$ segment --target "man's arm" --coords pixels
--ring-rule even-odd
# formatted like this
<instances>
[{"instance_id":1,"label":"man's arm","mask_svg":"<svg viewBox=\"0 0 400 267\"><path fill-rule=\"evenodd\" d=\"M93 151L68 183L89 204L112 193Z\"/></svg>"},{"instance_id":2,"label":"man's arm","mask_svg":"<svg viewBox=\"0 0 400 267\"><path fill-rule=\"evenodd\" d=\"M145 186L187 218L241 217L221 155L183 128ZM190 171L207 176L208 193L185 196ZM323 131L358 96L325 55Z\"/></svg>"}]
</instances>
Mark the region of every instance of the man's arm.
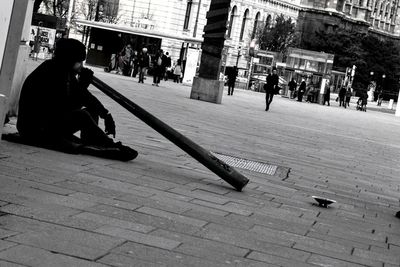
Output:
<instances>
[{"instance_id":1,"label":"man's arm","mask_svg":"<svg viewBox=\"0 0 400 267\"><path fill-rule=\"evenodd\" d=\"M108 135L113 135L115 138L116 130L115 123L111 114L95 96L90 93L87 89L92 80L93 76L93 71L83 67L79 76L79 83L80 89L82 93L82 98L83 104L90 109L95 111L104 120L105 128L105 133Z\"/></svg>"},{"instance_id":2,"label":"man's arm","mask_svg":"<svg viewBox=\"0 0 400 267\"><path fill-rule=\"evenodd\" d=\"M82 99L81 99L84 106L85 106L96 112L101 118L105 118L106 114L107 116L108 111L102 104L99 100L88 91L88 87L90 84L92 80L93 76L93 71L90 71L92 70L86 68L82 68L80 73L79 74L78 84Z\"/></svg>"}]
</instances>

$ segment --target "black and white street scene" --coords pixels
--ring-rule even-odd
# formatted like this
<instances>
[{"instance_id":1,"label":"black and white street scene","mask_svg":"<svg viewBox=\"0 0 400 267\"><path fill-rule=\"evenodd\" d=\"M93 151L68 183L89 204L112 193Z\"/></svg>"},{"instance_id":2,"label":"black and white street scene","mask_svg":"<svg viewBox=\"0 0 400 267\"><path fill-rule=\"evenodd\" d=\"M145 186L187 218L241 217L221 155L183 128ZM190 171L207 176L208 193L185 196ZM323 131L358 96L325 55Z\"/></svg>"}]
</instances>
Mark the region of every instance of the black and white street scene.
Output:
<instances>
[{"instance_id":1,"label":"black and white street scene","mask_svg":"<svg viewBox=\"0 0 400 267\"><path fill-rule=\"evenodd\" d=\"M153 266L190 267L238 266L328 267L400 267L400 107L400 0L0 0L0 267L121 267Z\"/></svg>"}]
</instances>

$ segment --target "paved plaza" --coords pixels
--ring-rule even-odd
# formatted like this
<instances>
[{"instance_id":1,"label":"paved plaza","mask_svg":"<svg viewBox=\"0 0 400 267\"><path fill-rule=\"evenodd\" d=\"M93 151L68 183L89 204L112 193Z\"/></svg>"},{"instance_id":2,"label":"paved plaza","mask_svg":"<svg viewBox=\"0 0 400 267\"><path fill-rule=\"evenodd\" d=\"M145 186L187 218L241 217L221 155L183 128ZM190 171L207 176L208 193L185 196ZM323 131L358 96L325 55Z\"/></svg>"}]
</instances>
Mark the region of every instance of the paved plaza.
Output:
<instances>
[{"instance_id":1,"label":"paved plaza","mask_svg":"<svg viewBox=\"0 0 400 267\"><path fill-rule=\"evenodd\" d=\"M266 113L264 94L237 89L232 97L225 91L221 105L189 99L190 87L170 82L161 82L160 87L151 86L152 78L148 77L144 84L138 84L137 79L105 73L100 69L95 69L95 75L163 121L208 150L222 154L277 166L276 174L270 175L237 168L251 180L242 192L238 192L184 152L93 87L92 91L112 113L117 125L117 139L139 150L139 158L127 163L80 155L73 155L1 141L0 146L0 266L265 266L360 266L387 267L400 265L400 220L393 215L400 210L400 119L392 114L370 110L363 112L356 111L354 105L348 109L339 108L334 101L331 106L303 103L277 96ZM311 196L317 195L338 201L327 208L317 206ZM5 131L13 131L13 126L8 126Z\"/></svg>"}]
</instances>

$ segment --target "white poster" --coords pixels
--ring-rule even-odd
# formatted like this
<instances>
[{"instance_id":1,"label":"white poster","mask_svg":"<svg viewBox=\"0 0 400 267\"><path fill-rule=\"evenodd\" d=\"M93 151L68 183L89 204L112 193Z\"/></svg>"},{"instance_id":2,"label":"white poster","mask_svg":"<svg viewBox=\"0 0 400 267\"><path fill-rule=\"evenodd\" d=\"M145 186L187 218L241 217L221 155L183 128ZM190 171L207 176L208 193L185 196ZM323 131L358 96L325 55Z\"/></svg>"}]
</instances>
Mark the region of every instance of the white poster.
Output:
<instances>
[{"instance_id":1,"label":"white poster","mask_svg":"<svg viewBox=\"0 0 400 267\"><path fill-rule=\"evenodd\" d=\"M0 31L0 68L2 64L5 47L8 33L8 30L10 22L14 0L1 0L0 17L0 26L1 24Z\"/></svg>"},{"instance_id":2,"label":"white poster","mask_svg":"<svg viewBox=\"0 0 400 267\"><path fill-rule=\"evenodd\" d=\"M197 49L192 48L188 48L186 60L185 72L184 74L183 83L193 84L193 79L196 74L197 65L199 56L199 50Z\"/></svg>"},{"instance_id":3,"label":"white poster","mask_svg":"<svg viewBox=\"0 0 400 267\"><path fill-rule=\"evenodd\" d=\"M53 48L55 41L56 29L47 28L45 27L31 26L30 39L30 41L34 42L35 41L35 37L39 37L39 38L41 45L41 46L51 48ZM40 29L38 34L38 28Z\"/></svg>"}]
</instances>

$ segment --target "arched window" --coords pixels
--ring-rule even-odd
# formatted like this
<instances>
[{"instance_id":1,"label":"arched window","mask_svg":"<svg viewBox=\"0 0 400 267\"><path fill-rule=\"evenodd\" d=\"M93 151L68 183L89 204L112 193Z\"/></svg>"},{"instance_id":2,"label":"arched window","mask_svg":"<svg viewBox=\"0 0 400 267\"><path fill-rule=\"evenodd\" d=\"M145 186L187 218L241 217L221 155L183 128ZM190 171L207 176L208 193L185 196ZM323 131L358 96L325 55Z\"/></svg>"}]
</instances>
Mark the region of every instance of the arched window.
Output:
<instances>
[{"instance_id":1,"label":"arched window","mask_svg":"<svg viewBox=\"0 0 400 267\"><path fill-rule=\"evenodd\" d=\"M229 22L228 34L227 35L229 39L231 36L232 30L234 23L233 25L234 21L234 18L236 14L236 9L237 9L235 5L232 9Z\"/></svg>"},{"instance_id":2,"label":"arched window","mask_svg":"<svg viewBox=\"0 0 400 267\"><path fill-rule=\"evenodd\" d=\"M243 40L244 33L246 25L246 21L248 17L249 13L249 11L247 8L246 10L243 17L241 30L240 35L240 36L239 40Z\"/></svg>"},{"instance_id":3,"label":"arched window","mask_svg":"<svg viewBox=\"0 0 400 267\"><path fill-rule=\"evenodd\" d=\"M260 13L259 11L256 15L254 22L253 30L252 34L252 38L253 40L255 36L257 31L259 19L260 17Z\"/></svg>"},{"instance_id":4,"label":"arched window","mask_svg":"<svg viewBox=\"0 0 400 267\"><path fill-rule=\"evenodd\" d=\"M271 15L268 15L266 20L266 24L269 28L271 25L271 19L272 19Z\"/></svg>"},{"instance_id":5,"label":"arched window","mask_svg":"<svg viewBox=\"0 0 400 267\"><path fill-rule=\"evenodd\" d=\"M187 5L185 16L184 24L183 29L186 30L189 28L189 24L190 20L191 12L193 2L192 0L188 0Z\"/></svg>"}]
</instances>

